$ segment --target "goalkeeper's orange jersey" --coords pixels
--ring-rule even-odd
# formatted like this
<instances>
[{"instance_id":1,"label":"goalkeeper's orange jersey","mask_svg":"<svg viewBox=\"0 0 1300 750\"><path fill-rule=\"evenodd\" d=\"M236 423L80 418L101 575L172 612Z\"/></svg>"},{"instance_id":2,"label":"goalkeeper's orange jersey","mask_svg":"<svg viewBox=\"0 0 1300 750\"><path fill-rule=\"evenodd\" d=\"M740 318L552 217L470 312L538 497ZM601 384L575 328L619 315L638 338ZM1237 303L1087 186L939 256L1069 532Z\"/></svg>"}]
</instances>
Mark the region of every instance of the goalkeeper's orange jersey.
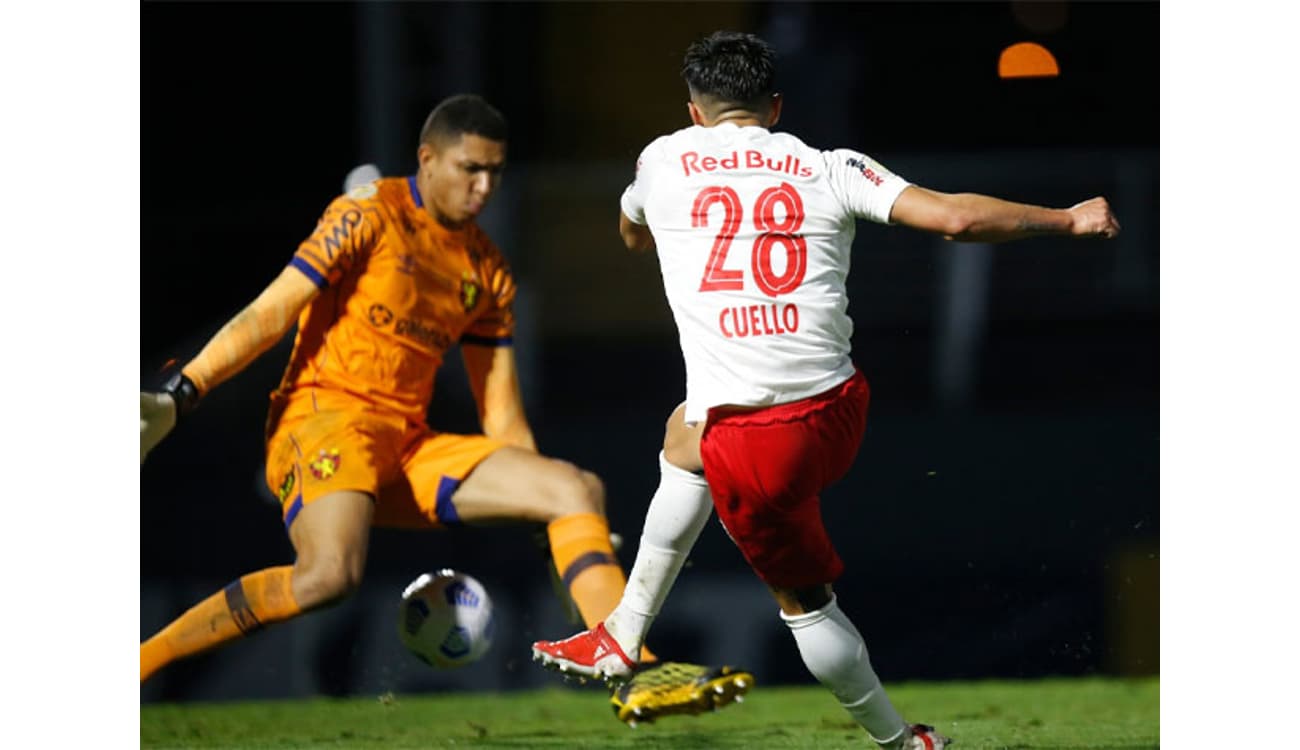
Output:
<instances>
[{"instance_id":1,"label":"goalkeeper's orange jersey","mask_svg":"<svg viewBox=\"0 0 1300 750\"><path fill-rule=\"evenodd\" d=\"M342 393L423 424L434 385L435 374L448 348L459 342L489 345L510 345L514 324L512 309L515 285L506 260L484 232L472 221L453 231L439 224L424 207L413 177L380 179L334 199L313 232L299 247L290 264L310 278L322 291L301 314L291 360L272 401L281 406L292 396L328 398Z\"/></svg>"}]
</instances>

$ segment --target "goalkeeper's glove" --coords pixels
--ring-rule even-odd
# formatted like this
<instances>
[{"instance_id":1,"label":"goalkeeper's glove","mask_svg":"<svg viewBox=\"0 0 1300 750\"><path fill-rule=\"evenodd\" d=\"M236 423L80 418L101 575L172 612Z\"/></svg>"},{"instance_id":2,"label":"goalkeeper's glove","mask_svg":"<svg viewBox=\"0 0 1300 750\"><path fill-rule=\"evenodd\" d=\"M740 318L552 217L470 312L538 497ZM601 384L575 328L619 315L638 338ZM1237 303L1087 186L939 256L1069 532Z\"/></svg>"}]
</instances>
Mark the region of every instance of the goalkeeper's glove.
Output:
<instances>
[{"instance_id":1,"label":"goalkeeper's glove","mask_svg":"<svg viewBox=\"0 0 1300 750\"><path fill-rule=\"evenodd\" d=\"M150 451L174 428L180 417L190 413L197 406L200 396L193 382L183 375L178 373L170 379L161 392L141 392L140 397L141 416L140 421L141 453L140 459L142 464Z\"/></svg>"}]
</instances>

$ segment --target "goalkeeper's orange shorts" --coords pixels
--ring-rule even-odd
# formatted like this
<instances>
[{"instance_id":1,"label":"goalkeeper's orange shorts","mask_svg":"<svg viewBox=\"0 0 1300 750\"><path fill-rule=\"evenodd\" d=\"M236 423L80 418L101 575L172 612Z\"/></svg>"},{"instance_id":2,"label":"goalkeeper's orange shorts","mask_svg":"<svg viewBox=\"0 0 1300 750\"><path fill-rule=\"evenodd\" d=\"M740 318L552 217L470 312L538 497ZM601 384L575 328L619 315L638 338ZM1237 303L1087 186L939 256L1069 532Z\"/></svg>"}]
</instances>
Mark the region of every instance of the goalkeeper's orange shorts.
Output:
<instances>
[{"instance_id":1,"label":"goalkeeper's orange shorts","mask_svg":"<svg viewBox=\"0 0 1300 750\"><path fill-rule=\"evenodd\" d=\"M282 410L276 409L270 422L267 446L266 482L280 503L286 530L304 506L329 493L347 490L365 492L375 499L374 526L402 528L425 528L458 524L460 520L452 496L462 481L482 460L505 444L482 435L463 435L434 432L424 425L414 425L398 415L382 412L350 396L317 391L313 394L291 394Z\"/></svg>"}]
</instances>

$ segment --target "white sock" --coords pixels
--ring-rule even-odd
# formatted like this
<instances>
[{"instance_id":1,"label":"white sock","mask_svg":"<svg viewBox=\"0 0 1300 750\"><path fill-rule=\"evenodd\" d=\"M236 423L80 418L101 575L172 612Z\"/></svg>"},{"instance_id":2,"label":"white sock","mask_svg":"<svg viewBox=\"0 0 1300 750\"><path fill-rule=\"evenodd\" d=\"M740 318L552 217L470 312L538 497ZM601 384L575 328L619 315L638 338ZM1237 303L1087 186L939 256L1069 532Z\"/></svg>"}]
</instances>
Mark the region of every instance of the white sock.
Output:
<instances>
[{"instance_id":1,"label":"white sock","mask_svg":"<svg viewBox=\"0 0 1300 750\"><path fill-rule=\"evenodd\" d=\"M788 615L782 611L780 616L792 632L803 661L811 673L834 694L841 704L878 744L889 746L902 738L907 725L892 705L870 663L865 644L859 632L838 607L836 599L833 594L831 601L819 610L799 615Z\"/></svg>"},{"instance_id":2,"label":"white sock","mask_svg":"<svg viewBox=\"0 0 1300 750\"><path fill-rule=\"evenodd\" d=\"M648 507L639 548L621 601L605 621L605 627L628 655L635 660L654 618L659 612L689 553L711 514L714 505L705 478L671 465L660 451L661 481Z\"/></svg>"}]
</instances>

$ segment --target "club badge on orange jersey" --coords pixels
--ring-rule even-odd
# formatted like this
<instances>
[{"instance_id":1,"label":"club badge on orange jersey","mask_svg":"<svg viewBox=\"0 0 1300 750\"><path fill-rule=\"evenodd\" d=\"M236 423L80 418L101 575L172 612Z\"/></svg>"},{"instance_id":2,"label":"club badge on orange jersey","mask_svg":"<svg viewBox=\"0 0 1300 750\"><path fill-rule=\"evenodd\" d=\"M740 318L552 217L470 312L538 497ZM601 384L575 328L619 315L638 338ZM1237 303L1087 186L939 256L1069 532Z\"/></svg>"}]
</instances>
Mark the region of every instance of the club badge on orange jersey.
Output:
<instances>
[{"instance_id":1,"label":"club badge on orange jersey","mask_svg":"<svg viewBox=\"0 0 1300 750\"><path fill-rule=\"evenodd\" d=\"M329 479L337 470L340 463L340 455L338 449L331 449L328 451L321 449L317 458L309 463L309 467L314 477L319 480Z\"/></svg>"},{"instance_id":2,"label":"club badge on orange jersey","mask_svg":"<svg viewBox=\"0 0 1300 750\"><path fill-rule=\"evenodd\" d=\"M461 301L466 312L473 310L477 303L479 292L479 287L474 276L467 272L463 272L460 290Z\"/></svg>"},{"instance_id":3,"label":"club badge on orange jersey","mask_svg":"<svg viewBox=\"0 0 1300 750\"><path fill-rule=\"evenodd\" d=\"M295 483L295 471L291 468L286 474L278 490L278 496L279 500L282 505L286 503L292 493Z\"/></svg>"}]
</instances>

